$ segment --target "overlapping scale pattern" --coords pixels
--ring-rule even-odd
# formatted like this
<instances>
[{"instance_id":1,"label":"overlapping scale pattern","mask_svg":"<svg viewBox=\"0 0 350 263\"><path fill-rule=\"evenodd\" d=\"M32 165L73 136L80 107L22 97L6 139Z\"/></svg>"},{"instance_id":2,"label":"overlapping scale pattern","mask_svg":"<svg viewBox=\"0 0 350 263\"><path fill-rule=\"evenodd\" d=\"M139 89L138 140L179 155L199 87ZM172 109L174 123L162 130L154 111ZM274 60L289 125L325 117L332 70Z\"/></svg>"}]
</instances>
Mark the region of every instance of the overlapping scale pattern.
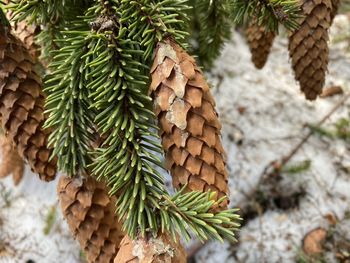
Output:
<instances>
[{"instance_id":1,"label":"overlapping scale pattern","mask_svg":"<svg viewBox=\"0 0 350 263\"><path fill-rule=\"evenodd\" d=\"M273 31L266 31L265 26L260 26L254 21L249 25L245 31L246 38L251 52L251 59L257 69L262 69L266 63L272 46L276 35Z\"/></svg>"},{"instance_id":2,"label":"overlapping scale pattern","mask_svg":"<svg viewBox=\"0 0 350 263\"><path fill-rule=\"evenodd\" d=\"M216 191L218 199L228 194L228 175L225 162L225 153L221 141L221 125L215 110L215 102L210 92L208 84L193 58L174 42L169 39L159 43L156 50L154 63L151 69L152 81L150 88L150 93L154 100L154 111L158 118L163 147L166 154L166 166L171 172L174 186L179 188L187 184L188 190L203 191ZM226 206L228 202L223 202L222 207Z\"/></svg>"},{"instance_id":3,"label":"overlapping scale pattern","mask_svg":"<svg viewBox=\"0 0 350 263\"><path fill-rule=\"evenodd\" d=\"M325 81L329 57L328 39L329 39L328 31L331 24L331 18L332 4L330 0L303 0L302 9L304 17L300 21L300 27L291 34L289 38L289 52L296 79L299 83L302 91L308 100L315 100L322 92Z\"/></svg>"},{"instance_id":4,"label":"overlapping scale pattern","mask_svg":"<svg viewBox=\"0 0 350 263\"><path fill-rule=\"evenodd\" d=\"M59 181L57 189L62 211L72 233L79 243L88 261L92 263L104 263L113 262L118 250L119 245L124 235L121 229L122 222L119 222L115 214L115 198L108 195L108 190L104 182L98 182L94 177L78 178L71 178L66 176L62 176Z\"/></svg>"},{"instance_id":5,"label":"overlapping scale pattern","mask_svg":"<svg viewBox=\"0 0 350 263\"><path fill-rule=\"evenodd\" d=\"M56 173L56 159L49 160L52 151L48 146L48 139L49 131L42 129L45 120L44 111L45 94L42 91L42 81L37 71L34 58L30 55L28 50L21 41L3 28L0 31L0 114L2 127L6 135L10 138L20 154L29 164L31 168L34 172L39 174L40 178L46 181L54 180Z\"/></svg>"}]
</instances>

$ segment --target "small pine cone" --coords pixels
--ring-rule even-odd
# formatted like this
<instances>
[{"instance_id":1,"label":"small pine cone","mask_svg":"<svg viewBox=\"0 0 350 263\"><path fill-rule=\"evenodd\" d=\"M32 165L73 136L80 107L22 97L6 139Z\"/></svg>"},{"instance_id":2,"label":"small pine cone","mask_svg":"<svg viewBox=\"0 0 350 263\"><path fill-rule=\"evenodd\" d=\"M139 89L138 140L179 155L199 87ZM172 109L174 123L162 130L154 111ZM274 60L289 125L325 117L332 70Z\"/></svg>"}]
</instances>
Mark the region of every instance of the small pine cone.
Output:
<instances>
[{"instance_id":1,"label":"small pine cone","mask_svg":"<svg viewBox=\"0 0 350 263\"><path fill-rule=\"evenodd\" d=\"M121 242L119 251L113 263L166 263L186 263L186 253L180 242L175 243L168 235L162 235L158 238L140 239L132 241L129 236L125 236Z\"/></svg>"},{"instance_id":2,"label":"small pine cone","mask_svg":"<svg viewBox=\"0 0 350 263\"><path fill-rule=\"evenodd\" d=\"M246 37L251 53L251 59L257 69L262 69L266 63L274 40L276 36L274 32L270 31L267 32L264 26L259 26L256 22L252 22L247 28L245 32Z\"/></svg>"},{"instance_id":3,"label":"small pine cone","mask_svg":"<svg viewBox=\"0 0 350 263\"><path fill-rule=\"evenodd\" d=\"M228 195L228 174L225 165L225 153L221 141L221 126L216 112L214 99L209 91L209 87L202 73L197 66L195 60L170 39L158 44L154 63L151 70L152 78L150 93L154 100L154 110L158 120L162 142L166 155L166 166L171 171L174 187L179 188L186 184L191 191L216 191L218 198ZM227 200L220 205L224 208L227 204Z\"/></svg>"},{"instance_id":4,"label":"small pine cone","mask_svg":"<svg viewBox=\"0 0 350 263\"><path fill-rule=\"evenodd\" d=\"M16 185L18 185L22 179L24 174L24 164L23 160L19 155L17 151L14 147L11 140L7 138L3 135L1 135L0 138L1 159L0 168L0 178L3 178L11 174L12 174L14 183Z\"/></svg>"},{"instance_id":5,"label":"small pine cone","mask_svg":"<svg viewBox=\"0 0 350 263\"><path fill-rule=\"evenodd\" d=\"M45 121L44 112L45 95L42 91L42 83L41 79L36 71L35 62L21 41L9 33L4 28L0 28L0 115L2 122L2 127L5 133L13 142L22 158L26 160L34 172L38 173L41 179L48 181L55 179L56 169L56 159L49 160L52 150L48 148L48 139L49 131L41 129Z\"/></svg>"},{"instance_id":6,"label":"small pine cone","mask_svg":"<svg viewBox=\"0 0 350 263\"><path fill-rule=\"evenodd\" d=\"M315 100L319 94L321 94L324 85L329 56L329 50L327 42L329 38L328 33L331 22L330 14L331 16L332 5L330 0L303 0L302 9L304 16L300 22L300 27L291 34L289 38L289 51L296 80L298 80L302 91L308 100Z\"/></svg>"},{"instance_id":7,"label":"small pine cone","mask_svg":"<svg viewBox=\"0 0 350 263\"><path fill-rule=\"evenodd\" d=\"M331 15L331 23L332 23L336 15L337 15L340 4L340 0L331 0L332 4L332 9L330 17Z\"/></svg>"},{"instance_id":8,"label":"small pine cone","mask_svg":"<svg viewBox=\"0 0 350 263\"><path fill-rule=\"evenodd\" d=\"M85 178L73 178L62 176L59 181L57 189L62 211L72 233L79 242L87 258L88 262L99 263L104 263L113 262L118 250L119 245L124 235L121 229L121 224L115 215L115 198L108 196L108 190L104 182L99 182L94 178L90 176Z\"/></svg>"}]
</instances>

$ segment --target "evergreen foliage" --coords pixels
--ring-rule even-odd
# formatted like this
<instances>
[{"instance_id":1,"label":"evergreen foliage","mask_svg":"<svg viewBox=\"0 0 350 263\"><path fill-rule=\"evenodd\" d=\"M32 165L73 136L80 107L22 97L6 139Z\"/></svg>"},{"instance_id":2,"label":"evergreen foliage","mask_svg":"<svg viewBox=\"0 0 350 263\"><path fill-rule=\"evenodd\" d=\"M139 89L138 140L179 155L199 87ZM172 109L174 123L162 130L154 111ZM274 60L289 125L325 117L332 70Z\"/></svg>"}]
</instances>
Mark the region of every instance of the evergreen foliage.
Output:
<instances>
[{"instance_id":1,"label":"evergreen foliage","mask_svg":"<svg viewBox=\"0 0 350 263\"><path fill-rule=\"evenodd\" d=\"M167 191L162 177L158 170L162 168L162 163L156 155L163 152L158 140L151 99L148 95L149 69L156 44L166 38L171 38L186 47L190 25L188 0L96 0L92 1L82 0L67 1L55 0L16 0L7 7L14 10L14 20L26 20L41 26L42 30L37 38L43 47L42 55L50 62L45 90L47 94L46 111L49 115L46 126L52 130L50 142L58 159L58 168L72 177L87 173L97 177L106 179L111 189L110 194L117 196L117 213L123 222L124 228L132 238L150 233L156 236L160 230L170 232L175 240L177 231L181 233L186 239L190 239L190 231L203 241L210 238L235 240L235 232L238 226L239 217L234 209L220 211L214 210L224 199L213 201L213 193L190 192L185 194L183 189L171 197ZM242 22L245 16L259 16L259 21L276 30L278 21L290 29L297 26L292 20L297 17L297 6L293 0L274 0L268 3L262 1L226 0L222 1L196 0L191 3L198 14L197 21L200 26L198 53L203 65L211 65L214 59L219 53L224 41L230 37L230 23L228 18L233 9L234 22ZM93 145L97 134L103 141L96 149ZM288 15L288 19L282 18L282 13Z\"/></svg>"},{"instance_id":2,"label":"evergreen foliage","mask_svg":"<svg viewBox=\"0 0 350 263\"><path fill-rule=\"evenodd\" d=\"M230 19L231 13L230 4L230 0L222 0L218 1L206 0L191 0L192 12L191 16L193 21L193 26L191 35L194 35L197 42L195 46L194 53L198 55L200 64L206 68L210 68L215 60L219 55L223 45L231 36L232 20Z\"/></svg>"},{"instance_id":3,"label":"evergreen foliage","mask_svg":"<svg viewBox=\"0 0 350 263\"><path fill-rule=\"evenodd\" d=\"M281 24L288 29L291 30L298 28L298 18L302 18L300 3L296 0L252 0L248 1L244 0L231 0L232 12L232 16L235 23L239 24L243 23L245 19L250 20L257 18L259 25L266 25L267 30L274 31L278 31L279 24Z\"/></svg>"}]
</instances>

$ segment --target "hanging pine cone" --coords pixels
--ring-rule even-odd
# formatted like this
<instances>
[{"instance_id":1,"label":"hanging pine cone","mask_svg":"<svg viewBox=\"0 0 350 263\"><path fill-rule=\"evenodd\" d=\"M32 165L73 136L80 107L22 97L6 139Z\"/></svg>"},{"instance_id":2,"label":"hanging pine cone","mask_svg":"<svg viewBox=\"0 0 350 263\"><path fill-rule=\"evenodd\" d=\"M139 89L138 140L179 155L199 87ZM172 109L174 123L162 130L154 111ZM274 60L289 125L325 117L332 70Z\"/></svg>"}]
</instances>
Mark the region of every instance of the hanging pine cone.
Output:
<instances>
[{"instance_id":1,"label":"hanging pine cone","mask_svg":"<svg viewBox=\"0 0 350 263\"><path fill-rule=\"evenodd\" d=\"M3 178L11 174L12 174L14 183L16 185L18 185L22 179L24 174L24 164L23 160L19 155L17 151L14 147L11 140L7 138L3 135L1 135L0 138L1 164L0 162L0 178Z\"/></svg>"},{"instance_id":2,"label":"hanging pine cone","mask_svg":"<svg viewBox=\"0 0 350 263\"><path fill-rule=\"evenodd\" d=\"M121 229L121 224L117 219L115 215L115 199L108 196L108 190L105 183L96 181L93 177L79 178L73 178L62 176L59 181L57 189L62 211L72 233L79 242L86 256L88 262L99 263L104 263L113 262L118 250L119 245L124 235Z\"/></svg>"},{"instance_id":3,"label":"hanging pine cone","mask_svg":"<svg viewBox=\"0 0 350 263\"><path fill-rule=\"evenodd\" d=\"M220 137L221 125L214 107L215 103L203 74L196 65L195 60L170 39L158 44L154 63L151 70L152 78L150 89L151 94L154 99L154 110L158 118L163 147L166 154L166 164L172 175L174 186L178 188L187 184L188 190L201 191L216 191L219 198L228 194L228 188L227 184L228 174L225 165L225 156ZM228 202L223 202L222 207L226 206Z\"/></svg>"},{"instance_id":4,"label":"hanging pine cone","mask_svg":"<svg viewBox=\"0 0 350 263\"><path fill-rule=\"evenodd\" d=\"M173 242L169 236L165 235L161 235L160 237L156 238L143 239L139 239L134 241L129 238L129 236L125 236L121 242L119 251L113 263L186 263L186 254L184 249L179 242L177 243Z\"/></svg>"},{"instance_id":5,"label":"hanging pine cone","mask_svg":"<svg viewBox=\"0 0 350 263\"><path fill-rule=\"evenodd\" d=\"M259 26L254 20L247 28L245 32L246 37L251 53L251 59L257 69L262 69L266 63L267 60L276 35L271 31L266 31L265 26Z\"/></svg>"},{"instance_id":6,"label":"hanging pine cone","mask_svg":"<svg viewBox=\"0 0 350 263\"><path fill-rule=\"evenodd\" d=\"M41 88L42 83L40 78L36 71L34 59L30 55L28 51L20 40L16 38L0 25L0 57L0 114L2 122L2 126L5 133L13 142L16 146L21 156L27 161L34 172L38 173L41 179L48 181L55 179L56 169L56 159L49 161L51 151L48 147L48 131L41 128L44 122L44 107L45 97Z\"/></svg>"},{"instance_id":7,"label":"hanging pine cone","mask_svg":"<svg viewBox=\"0 0 350 263\"><path fill-rule=\"evenodd\" d=\"M332 8L331 0L304 0L302 7L304 17L301 20L299 29L298 29L292 33L289 39L289 51L296 80L298 80L302 91L308 100L315 100L318 95L322 93L322 89L324 85L328 62L329 52L327 41L328 41L328 31L330 27L331 19L330 17Z\"/></svg>"}]
</instances>

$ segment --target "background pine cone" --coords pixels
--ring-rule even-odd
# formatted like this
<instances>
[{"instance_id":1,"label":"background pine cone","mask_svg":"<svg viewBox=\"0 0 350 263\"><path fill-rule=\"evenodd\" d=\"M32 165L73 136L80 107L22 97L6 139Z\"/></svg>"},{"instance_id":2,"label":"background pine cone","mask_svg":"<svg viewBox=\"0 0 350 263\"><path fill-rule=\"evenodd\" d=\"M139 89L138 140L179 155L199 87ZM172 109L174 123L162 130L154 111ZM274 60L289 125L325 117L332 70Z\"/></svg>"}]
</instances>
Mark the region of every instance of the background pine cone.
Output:
<instances>
[{"instance_id":1,"label":"background pine cone","mask_svg":"<svg viewBox=\"0 0 350 263\"><path fill-rule=\"evenodd\" d=\"M157 238L143 239L139 239L134 241L129 238L129 236L125 236L121 242L119 251L113 263L180 263L187 263L186 254L184 249L179 242L177 243L173 242L169 236L163 234Z\"/></svg>"},{"instance_id":2,"label":"background pine cone","mask_svg":"<svg viewBox=\"0 0 350 263\"><path fill-rule=\"evenodd\" d=\"M174 187L180 188L185 184L191 190L204 192L211 190L217 192L219 197L227 195L228 191L227 181L228 175L225 165L225 155L220 136L221 125L214 107L215 103L203 74L198 68L193 58L172 41L167 40L158 44L154 63L151 70L152 80L150 91L154 101L154 110L158 118L163 147L166 154L166 164L172 175ZM223 202L221 206L226 206L228 202Z\"/></svg>"},{"instance_id":3,"label":"background pine cone","mask_svg":"<svg viewBox=\"0 0 350 263\"><path fill-rule=\"evenodd\" d=\"M331 16L332 5L330 0L304 0L302 7L304 17L301 19L300 27L292 33L289 39L289 51L296 80L298 80L302 91L308 100L315 100L318 95L322 93L322 89L324 85L329 56L328 42L328 32L331 22Z\"/></svg>"},{"instance_id":4,"label":"background pine cone","mask_svg":"<svg viewBox=\"0 0 350 263\"><path fill-rule=\"evenodd\" d=\"M2 127L5 133L13 142L16 146L21 156L27 161L34 172L38 173L41 179L48 181L55 179L56 169L56 158L50 161L51 149L48 148L48 131L41 128L44 122L44 107L45 97L41 88L42 84L41 79L36 71L34 58L30 54L22 42L4 29L3 27L0 31L0 114L2 122Z\"/></svg>"},{"instance_id":5,"label":"background pine cone","mask_svg":"<svg viewBox=\"0 0 350 263\"><path fill-rule=\"evenodd\" d=\"M17 151L14 147L11 140L7 138L3 135L1 135L0 138L0 149L1 153L0 170L0 178L3 178L11 174L12 174L14 183L16 185L18 185L22 179L24 174L24 168L25 168L23 160L19 155Z\"/></svg>"},{"instance_id":6,"label":"background pine cone","mask_svg":"<svg viewBox=\"0 0 350 263\"><path fill-rule=\"evenodd\" d=\"M118 250L120 242L125 235L121 230L122 223L118 221L115 215L115 199L108 196L108 190L104 182L98 182L94 177L78 178L70 178L63 175L59 181L57 189L62 211L72 233L79 242L86 256L88 262L99 263L104 263L113 262Z\"/></svg>"},{"instance_id":7,"label":"background pine cone","mask_svg":"<svg viewBox=\"0 0 350 263\"><path fill-rule=\"evenodd\" d=\"M264 26L260 26L255 22L251 22L245 31L246 38L251 52L251 59L257 69L262 69L266 63L274 40L276 36L274 32L270 31L267 32Z\"/></svg>"},{"instance_id":8,"label":"background pine cone","mask_svg":"<svg viewBox=\"0 0 350 263\"><path fill-rule=\"evenodd\" d=\"M37 33L39 29L39 27L35 26L36 25L26 23L26 21L11 21L13 17L13 11L9 9L6 13L7 20L8 19L9 20L11 24L11 29L14 35L20 39L25 46L29 51L30 54L35 58L37 58L40 54L38 45L36 45L34 41ZM9 4L9 0L5 1L4 0L5 4Z\"/></svg>"}]
</instances>

